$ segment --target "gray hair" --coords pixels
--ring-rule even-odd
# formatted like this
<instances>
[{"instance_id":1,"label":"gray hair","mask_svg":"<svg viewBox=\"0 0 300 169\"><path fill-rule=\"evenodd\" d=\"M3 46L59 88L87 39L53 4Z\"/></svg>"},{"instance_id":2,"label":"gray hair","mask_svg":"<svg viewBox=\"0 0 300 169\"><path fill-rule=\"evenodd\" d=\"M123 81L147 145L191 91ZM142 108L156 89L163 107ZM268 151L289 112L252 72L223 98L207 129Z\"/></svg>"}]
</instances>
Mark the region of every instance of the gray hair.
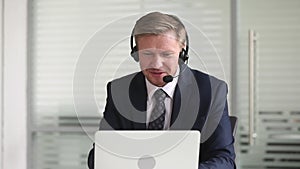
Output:
<instances>
[{"instance_id":1,"label":"gray hair","mask_svg":"<svg viewBox=\"0 0 300 169\"><path fill-rule=\"evenodd\" d=\"M160 35L165 33L169 31L174 31L175 34L178 41L184 45L186 42L186 38L187 34L185 28L185 27L178 17L173 15L166 14L158 12L152 12L143 16L138 20L137 20L132 33L132 36L134 36L136 41L137 37L149 34Z\"/></svg>"}]
</instances>

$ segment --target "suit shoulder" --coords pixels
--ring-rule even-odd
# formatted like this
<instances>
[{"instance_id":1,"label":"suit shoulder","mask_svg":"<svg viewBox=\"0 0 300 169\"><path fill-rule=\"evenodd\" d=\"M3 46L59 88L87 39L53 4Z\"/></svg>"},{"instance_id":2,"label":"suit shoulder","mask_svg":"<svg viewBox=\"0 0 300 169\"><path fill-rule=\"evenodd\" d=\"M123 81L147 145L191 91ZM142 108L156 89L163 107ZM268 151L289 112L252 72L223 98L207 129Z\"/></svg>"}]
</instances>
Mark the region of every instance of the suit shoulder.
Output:
<instances>
[{"instance_id":1,"label":"suit shoulder","mask_svg":"<svg viewBox=\"0 0 300 169\"><path fill-rule=\"evenodd\" d=\"M111 82L113 83L117 83L122 81L126 81L130 79L132 79L136 76L137 76L142 72L135 72L130 74L117 78L112 80Z\"/></svg>"},{"instance_id":2,"label":"suit shoulder","mask_svg":"<svg viewBox=\"0 0 300 169\"><path fill-rule=\"evenodd\" d=\"M119 92L123 91L126 91L126 95L128 95L128 91L130 93L136 93L133 91L138 91L142 92L144 91L146 87L143 73L141 72L136 72L131 74L112 80L114 81L109 82L107 86L107 89L114 91L119 91ZM114 92L116 93L115 94L119 95L118 92Z\"/></svg>"},{"instance_id":3,"label":"suit shoulder","mask_svg":"<svg viewBox=\"0 0 300 169\"><path fill-rule=\"evenodd\" d=\"M192 69L191 69L193 73L196 78L197 79L201 79L202 83L203 81L207 81L213 86L219 86L219 85L227 87L227 86L226 82L216 77L203 72L198 70Z\"/></svg>"}]
</instances>

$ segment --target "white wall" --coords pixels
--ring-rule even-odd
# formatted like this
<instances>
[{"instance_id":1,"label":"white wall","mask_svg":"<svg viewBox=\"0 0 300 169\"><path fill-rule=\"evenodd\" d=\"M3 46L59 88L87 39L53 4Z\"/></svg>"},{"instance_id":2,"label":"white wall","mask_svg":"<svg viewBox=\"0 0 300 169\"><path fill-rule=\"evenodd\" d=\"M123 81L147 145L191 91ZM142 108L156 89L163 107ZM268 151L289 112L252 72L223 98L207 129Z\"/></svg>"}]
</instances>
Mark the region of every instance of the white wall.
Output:
<instances>
[{"instance_id":1,"label":"white wall","mask_svg":"<svg viewBox=\"0 0 300 169\"><path fill-rule=\"evenodd\" d=\"M3 168L3 149L3 130L2 124L3 126L3 103L3 89L2 91L3 83L3 74L2 76L3 70L3 38L2 34L3 30L2 28L3 22L2 15L3 17L3 3L1 0L0 7L0 169Z\"/></svg>"},{"instance_id":2,"label":"white wall","mask_svg":"<svg viewBox=\"0 0 300 169\"><path fill-rule=\"evenodd\" d=\"M1 91L2 96L1 101L2 118L1 127L1 143L2 147L1 152L1 167L4 169L26 169L27 163L26 156L27 158L27 125L26 86L26 77L27 71L26 62L27 48L26 50L27 36L27 0L2 0L3 7L2 10L3 17L3 22L1 22L2 34L2 59L1 70L3 78L1 78L2 82Z\"/></svg>"}]
</instances>

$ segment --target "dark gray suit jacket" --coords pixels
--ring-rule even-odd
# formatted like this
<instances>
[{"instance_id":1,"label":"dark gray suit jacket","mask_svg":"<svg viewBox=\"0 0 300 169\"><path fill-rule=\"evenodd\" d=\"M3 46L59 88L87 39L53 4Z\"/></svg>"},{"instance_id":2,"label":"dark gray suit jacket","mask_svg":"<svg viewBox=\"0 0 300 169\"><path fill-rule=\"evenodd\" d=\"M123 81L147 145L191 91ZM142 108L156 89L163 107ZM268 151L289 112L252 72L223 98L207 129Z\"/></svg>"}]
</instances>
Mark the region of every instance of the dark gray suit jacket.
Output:
<instances>
[{"instance_id":1,"label":"dark gray suit jacket","mask_svg":"<svg viewBox=\"0 0 300 169\"><path fill-rule=\"evenodd\" d=\"M190 68L182 64L177 86L176 86L173 99L173 105L170 130L199 130L201 134L200 156L199 161L199 168L203 169L207 168L212 169L216 168L221 169L231 169L235 168L235 154L233 145L234 139L231 130L231 126L228 114L227 101L227 86L224 82L206 74ZM107 88L107 101L104 113L104 117L100 123L100 130L146 130L146 117L147 91L145 82L145 78L141 71L121 78L108 83ZM89 152L88 165L90 169L94 168L94 148Z\"/></svg>"}]
</instances>

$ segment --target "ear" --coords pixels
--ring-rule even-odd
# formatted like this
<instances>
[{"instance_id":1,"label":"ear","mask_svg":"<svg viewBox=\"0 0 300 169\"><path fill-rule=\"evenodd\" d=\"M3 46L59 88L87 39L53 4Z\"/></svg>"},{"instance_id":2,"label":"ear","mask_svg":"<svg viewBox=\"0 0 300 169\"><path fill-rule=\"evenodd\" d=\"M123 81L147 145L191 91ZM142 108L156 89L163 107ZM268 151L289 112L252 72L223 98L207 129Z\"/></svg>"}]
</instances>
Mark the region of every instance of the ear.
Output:
<instances>
[{"instance_id":1,"label":"ear","mask_svg":"<svg viewBox=\"0 0 300 169\"><path fill-rule=\"evenodd\" d=\"M183 47L181 51L179 54L179 59L180 59L184 62L188 60L188 55L185 49Z\"/></svg>"},{"instance_id":2,"label":"ear","mask_svg":"<svg viewBox=\"0 0 300 169\"><path fill-rule=\"evenodd\" d=\"M138 51L137 46L134 46L131 51L131 53L130 53L134 60L137 62L139 61Z\"/></svg>"}]
</instances>

